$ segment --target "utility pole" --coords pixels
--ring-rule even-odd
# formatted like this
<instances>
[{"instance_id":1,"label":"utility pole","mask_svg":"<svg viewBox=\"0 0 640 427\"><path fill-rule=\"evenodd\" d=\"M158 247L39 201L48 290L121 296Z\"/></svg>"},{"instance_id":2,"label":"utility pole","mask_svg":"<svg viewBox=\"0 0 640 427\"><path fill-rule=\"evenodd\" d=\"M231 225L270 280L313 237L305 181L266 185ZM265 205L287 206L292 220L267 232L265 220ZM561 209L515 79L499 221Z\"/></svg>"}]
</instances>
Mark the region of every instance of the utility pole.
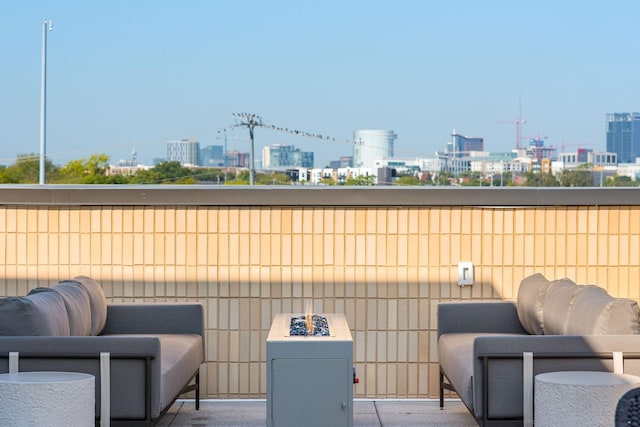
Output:
<instances>
[{"instance_id":1,"label":"utility pole","mask_svg":"<svg viewBox=\"0 0 640 427\"><path fill-rule=\"evenodd\" d=\"M237 118L240 122L228 127L236 127L245 126L249 129L250 137L250 185L254 185L255 168L254 151L254 128L257 126L262 127L289 134L302 137L306 137L328 141L336 142L336 138L324 135L293 129L278 127L274 125L267 124L263 122L261 117L255 114L247 113L232 113L233 117ZM364 141L360 140L356 141L350 140L343 141L350 144L362 145ZM226 130L229 128L225 128L217 132L225 132L225 152L226 150Z\"/></svg>"},{"instance_id":2,"label":"utility pole","mask_svg":"<svg viewBox=\"0 0 640 427\"><path fill-rule=\"evenodd\" d=\"M250 185L254 186L255 171L254 148L254 130L255 126L263 126L261 117L254 114L248 113L233 113L233 116L239 118L241 122L233 126L235 127L242 126L248 127L250 135L250 163L249 167L250 177Z\"/></svg>"},{"instance_id":3,"label":"utility pole","mask_svg":"<svg viewBox=\"0 0 640 427\"><path fill-rule=\"evenodd\" d=\"M40 143L39 184L44 185L46 182L45 174L46 156L46 69L47 47L47 32L53 30L53 24L51 20L44 19L42 25L42 46L41 79L41 109L40 132Z\"/></svg>"}]
</instances>

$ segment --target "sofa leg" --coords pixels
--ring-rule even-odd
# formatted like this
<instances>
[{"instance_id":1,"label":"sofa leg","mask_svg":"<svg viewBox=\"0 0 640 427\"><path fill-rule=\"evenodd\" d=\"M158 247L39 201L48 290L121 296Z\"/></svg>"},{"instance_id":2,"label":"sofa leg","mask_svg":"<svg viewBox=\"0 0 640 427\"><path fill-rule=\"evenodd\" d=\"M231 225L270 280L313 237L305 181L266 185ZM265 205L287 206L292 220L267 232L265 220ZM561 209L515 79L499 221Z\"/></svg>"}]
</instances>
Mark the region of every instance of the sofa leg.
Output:
<instances>
[{"instance_id":1,"label":"sofa leg","mask_svg":"<svg viewBox=\"0 0 640 427\"><path fill-rule=\"evenodd\" d=\"M200 378L199 369L196 374L195 381L196 386L195 391L195 406L196 410L199 410L200 404Z\"/></svg>"},{"instance_id":2,"label":"sofa leg","mask_svg":"<svg viewBox=\"0 0 640 427\"><path fill-rule=\"evenodd\" d=\"M444 377L443 373L440 369L439 376L439 397L440 409L442 410L444 407L444 385L443 387Z\"/></svg>"}]
</instances>

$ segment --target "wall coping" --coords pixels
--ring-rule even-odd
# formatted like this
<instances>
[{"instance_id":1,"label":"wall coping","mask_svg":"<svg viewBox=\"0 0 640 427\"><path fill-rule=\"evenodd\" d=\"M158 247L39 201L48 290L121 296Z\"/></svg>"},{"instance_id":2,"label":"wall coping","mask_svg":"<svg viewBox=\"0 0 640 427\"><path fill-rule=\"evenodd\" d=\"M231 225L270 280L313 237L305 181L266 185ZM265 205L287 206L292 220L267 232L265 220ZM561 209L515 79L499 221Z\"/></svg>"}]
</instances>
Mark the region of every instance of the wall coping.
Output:
<instances>
[{"instance_id":1,"label":"wall coping","mask_svg":"<svg viewBox=\"0 0 640 427\"><path fill-rule=\"evenodd\" d=\"M274 206L296 206L300 207L337 206L363 207L370 206L390 207L448 206L523 207L531 206L640 206L640 188L556 188L508 187L504 188L488 187L391 187L253 186L153 185L0 185L0 206L30 205L43 206Z\"/></svg>"}]
</instances>

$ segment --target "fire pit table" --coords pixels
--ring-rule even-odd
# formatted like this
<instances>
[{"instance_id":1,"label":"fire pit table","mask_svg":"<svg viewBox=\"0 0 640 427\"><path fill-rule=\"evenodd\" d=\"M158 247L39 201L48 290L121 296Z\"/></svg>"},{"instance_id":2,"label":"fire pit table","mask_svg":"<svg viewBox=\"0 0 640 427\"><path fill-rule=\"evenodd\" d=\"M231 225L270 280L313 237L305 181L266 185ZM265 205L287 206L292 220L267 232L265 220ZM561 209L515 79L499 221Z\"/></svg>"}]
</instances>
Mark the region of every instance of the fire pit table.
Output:
<instances>
[{"instance_id":1,"label":"fire pit table","mask_svg":"<svg viewBox=\"0 0 640 427\"><path fill-rule=\"evenodd\" d=\"M356 380L353 364L353 340L344 314L277 314L273 320L266 344L267 356L267 426L272 427L297 426L340 426L353 427L353 385Z\"/></svg>"}]
</instances>

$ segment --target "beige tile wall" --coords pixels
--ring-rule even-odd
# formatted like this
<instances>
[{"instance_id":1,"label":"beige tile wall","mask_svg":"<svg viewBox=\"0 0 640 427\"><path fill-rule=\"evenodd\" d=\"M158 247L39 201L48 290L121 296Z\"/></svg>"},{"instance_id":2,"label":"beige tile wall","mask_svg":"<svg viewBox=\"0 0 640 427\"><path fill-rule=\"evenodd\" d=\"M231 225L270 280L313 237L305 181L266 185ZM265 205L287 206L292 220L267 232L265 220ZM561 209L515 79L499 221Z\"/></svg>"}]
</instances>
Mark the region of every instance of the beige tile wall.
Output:
<instances>
[{"instance_id":1,"label":"beige tile wall","mask_svg":"<svg viewBox=\"0 0 640 427\"><path fill-rule=\"evenodd\" d=\"M84 273L100 281L111 301L199 301L206 307L207 351L205 394L211 397L265 397L265 341L273 315L279 312L302 312L306 302L311 301L316 312L345 312L354 338L354 356L361 382L355 388L356 397L437 397L438 364L435 340L437 303L442 300L515 299L521 278L538 271L550 278L570 277L579 283L599 284L616 296L640 299L640 207L545 207L541 208L401 207L360 208L330 207L281 208L173 207L2 207L0 216L0 295L24 295L32 288ZM456 285L458 261L472 261L476 267L476 283L470 288Z\"/></svg>"}]
</instances>

